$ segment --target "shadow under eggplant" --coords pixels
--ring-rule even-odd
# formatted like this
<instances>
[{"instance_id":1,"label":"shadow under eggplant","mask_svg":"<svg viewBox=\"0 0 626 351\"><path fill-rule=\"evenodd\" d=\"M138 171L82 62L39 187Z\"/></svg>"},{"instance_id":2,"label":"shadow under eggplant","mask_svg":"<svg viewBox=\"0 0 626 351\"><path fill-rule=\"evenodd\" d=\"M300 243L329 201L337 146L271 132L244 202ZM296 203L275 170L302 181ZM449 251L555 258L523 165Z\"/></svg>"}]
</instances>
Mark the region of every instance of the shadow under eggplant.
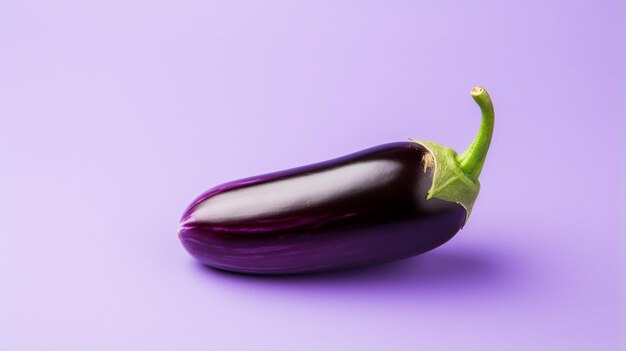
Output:
<instances>
[{"instance_id":1,"label":"shadow under eggplant","mask_svg":"<svg viewBox=\"0 0 626 351\"><path fill-rule=\"evenodd\" d=\"M199 272L216 280L228 282L236 285L242 284L247 287L254 286L291 289L306 288L316 289L327 287L331 289L338 288L352 290L374 290L382 292L389 290L400 291L431 290L465 288L471 289L478 288L483 289L497 287L513 277L515 268L511 263L509 254L490 248L471 248L455 245L440 248L412 258L390 263L327 272L290 275L257 275L237 273L218 270L198 263L193 264Z\"/></svg>"}]
</instances>

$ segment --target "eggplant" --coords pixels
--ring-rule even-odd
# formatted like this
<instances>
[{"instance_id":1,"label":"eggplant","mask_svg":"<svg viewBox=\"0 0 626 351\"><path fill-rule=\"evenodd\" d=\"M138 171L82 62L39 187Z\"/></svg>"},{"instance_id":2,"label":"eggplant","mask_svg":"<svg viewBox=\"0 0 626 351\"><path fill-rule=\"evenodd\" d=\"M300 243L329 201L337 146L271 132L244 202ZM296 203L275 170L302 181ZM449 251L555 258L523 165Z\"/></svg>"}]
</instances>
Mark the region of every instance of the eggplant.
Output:
<instances>
[{"instance_id":1,"label":"eggplant","mask_svg":"<svg viewBox=\"0 0 626 351\"><path fill-rule=\"evenodd\" d=\"M482 122L477 136L465 152L458 154L451 149L432 142L415 140L385 144L324 162L229 182L210 189L193 201L183 214L178 235L184 247L195 259L211 267L227 271L256 274L284 274L307 273L350 268L405 259L431 250L450 240L467 222L480 188L479 178L491 140L495 117L490 97L482 87L476 87L470 92L482 111Z\"/></svg>"}]
</instances>

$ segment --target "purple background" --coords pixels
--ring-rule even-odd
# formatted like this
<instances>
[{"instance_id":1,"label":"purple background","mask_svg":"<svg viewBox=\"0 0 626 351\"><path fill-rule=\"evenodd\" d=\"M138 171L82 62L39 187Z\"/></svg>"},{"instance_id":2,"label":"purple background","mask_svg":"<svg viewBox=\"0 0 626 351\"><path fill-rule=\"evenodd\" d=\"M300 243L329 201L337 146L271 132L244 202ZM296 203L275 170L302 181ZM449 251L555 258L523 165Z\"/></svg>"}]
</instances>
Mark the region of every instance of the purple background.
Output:
<instances>
[{"instance_id":1,"label":"purple background","mask_svg":"<svg viewBox=\"0 0 626 351\"><path fill-rule=\"evenodd\" d=\"M620 241L623 187L625 88L624 3L619 1L395 1L387 2L87 1L0 1L0 350L619 350L625 348L624 243ZM448 244L428 254L398 263L342 273L282 278L262 278L231 275L204 268L188 256L176 238L177 220L188 203L205 189L225 181L328 159L379 144L417 136L464 150L478 128L479 112L468 92L477 83L486 86L494 99L498 119L492 149L481 177L483 188L468 226Z\"/></svg>"}]
</instances>

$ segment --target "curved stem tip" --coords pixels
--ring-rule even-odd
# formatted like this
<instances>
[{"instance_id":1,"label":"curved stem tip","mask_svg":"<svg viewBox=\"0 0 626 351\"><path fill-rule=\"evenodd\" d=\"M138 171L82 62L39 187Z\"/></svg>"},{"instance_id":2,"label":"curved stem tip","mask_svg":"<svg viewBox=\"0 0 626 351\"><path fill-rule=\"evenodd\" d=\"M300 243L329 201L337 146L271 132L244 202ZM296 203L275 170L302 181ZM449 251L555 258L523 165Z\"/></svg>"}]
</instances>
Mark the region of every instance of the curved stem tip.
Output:
<instances>
[{"instance_id":1,"label":"curved stem tip","mask_svg":"<svg viewBox=\"0 0 626 351\"><path fill-rule=\"evenodd\" d=\"M480 108L482 113L482 118L478 133L468 148L462 153L457 156L457 161L460 167L467 176L472 180L477 181L483 167L492 137L494 127L495 117L493 105L490 97L486 90L482 87L478 86L473 88L470 93Z\"/></svg>"}]
</instances>

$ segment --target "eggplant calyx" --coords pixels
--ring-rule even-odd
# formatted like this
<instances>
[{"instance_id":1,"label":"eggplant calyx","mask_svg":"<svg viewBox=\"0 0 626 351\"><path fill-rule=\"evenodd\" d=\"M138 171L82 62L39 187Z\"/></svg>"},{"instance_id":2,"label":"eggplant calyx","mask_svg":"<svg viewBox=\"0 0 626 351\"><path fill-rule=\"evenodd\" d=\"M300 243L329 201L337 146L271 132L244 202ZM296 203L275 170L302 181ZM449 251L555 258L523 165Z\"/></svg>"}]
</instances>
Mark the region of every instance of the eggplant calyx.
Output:
<instances>
[{"instance_id":1,"label":"eggplant calyx","mask_svg":"<svg viewBox=\"0 0 626 351\"><path fill-rule=\"evenodd\" d=\"M424 168L433 168L433 179L431 187L428 192L426 199L436 198L446 201L458 203L466 210L465 224L470 215L480 189L480 183L478 179L485 161L490 144L494 127L495 117L492 102L486 90L481 87L474 87L470 93L481 109L482 117L480 128L475 138L465 152L458 154L452 149L433 142L409 139L425 147L429 152L424 161Z\"/></svg>"},{"instance_id":2,"label":"eggplant calyx","mask_svg":"<svg viewBox=\"0 0 626 351\"><path fill-rule=\"evenodd\" d=\"M431 167L433 172L433 179L432 184L427 194L426 199L437 198L446 201L457 203L465 209L466 213L464 224L466 223L479 192L480 186L480 182L471 180L461 169L456 159L457 154L454 150L436 143L432 142L410 139L410 140L423 146L430 152L425 155L424 166L426 171Z\"/></svg>"}]
</instances>

